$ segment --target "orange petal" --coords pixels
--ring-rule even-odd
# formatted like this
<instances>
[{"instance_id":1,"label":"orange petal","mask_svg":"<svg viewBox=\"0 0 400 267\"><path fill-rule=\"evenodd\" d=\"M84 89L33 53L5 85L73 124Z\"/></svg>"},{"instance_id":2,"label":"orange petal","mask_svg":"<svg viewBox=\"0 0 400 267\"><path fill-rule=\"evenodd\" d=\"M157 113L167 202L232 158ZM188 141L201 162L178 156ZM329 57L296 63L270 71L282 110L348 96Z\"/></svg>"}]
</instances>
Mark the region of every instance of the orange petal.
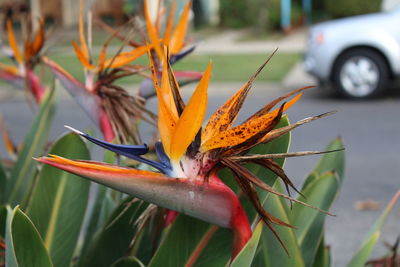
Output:
<instances>
[{"instance_id":1,"label":"orange petal","mask_svg":"<svg viewBox=\"0 0 400 267\"><path fill-rule=\"evenodd\" d=\"M30 60L30 58L38 53L42 47L44 42L43 20L43 19L39 19L39 27L33 41L31 43L30 37L29 39L25 41L24 58L26 62Z\"/></svg>"},{"instance_id":2,"label":"orange petal","mask_svg":"<svg viewBox=\"0 0 400 267\"><path fill-rule=\"evenodd\" d=\"M14 66L9 65L5 64L4 64L0 62L0 70L2 70L6 72L10 73L14 75L18 75L18 69Z\"/></svg>"},{"instance_id":3,"label":"orange petal","mask_svg":"<svg viewBox=\"0 0 400 267\"><path fill-rule=\"evenodd\" d=\"M163 7L162 6L161 0L158 0L157 3L157 15L156 19L155 24L154 24L157 31L159 34L160 24L161 18L162 18L165 11L165 8Z\"/></svg>"},{"instance_id":4,"label":"orange petal","mask_svg":"<svg viewBox=\"0 0 400 267\"><path fill-rule=\"evenodd\" d=\"M186 35L189 19L189 13L191 5L191 1L188 1L183 12L177 25L172 35L171 39L169 43L171 54L176 54L182 49Z\"/></svg>"},{"instance_id":5,"label":"orange petal","mask_svg":"<svg viewBox=\"0 0 400 267\"><path fill-rule=\"evenodd\" d=\"M146 46L140 46L142 47L134 48L132 51L128 52L123 52L112 58L105 61L104 65L107 67L111 68L115 68L123 66L135 60L145 54L147 50Z\"/></svg>"},{"instance_id":6,"label":"orange petal","mask_svg":"<svg viewBox=\"0 0 400 267\"><path fill-rule=\"evenodd\" d=\"M275 99L266 105L250 117L245 121L248 121L256 117L258 117L268 113L276 104L282 101L287 98L288 98L305 90L316 87L314 86L308 86L300 88L299 88L288 93Z\"/></svg>"},{"instance_id":7,"label":"orange petal","mask_svg":"<svg viewBox=\"0 0 400 267\"><path fill-rule=\"evenodd\" d=\"M95 66L90 63L88 58L87 57L87 53L85 56L85 54L78 45L75 41L72 41L73 47L74 45L75 52L77 56L79 61L81 62L84 67L91 70L95 69Z\"/></svg>"},{"instance_id":8,"label":"orange petal","mask_svg":"<svg viewBox=\"0 0 400 267\"><path fill-rule=\"evenodd\" d=\"M176 107L174 99L172 93L170 81L168 71L168 64L164 64L163 69L161 81L161 94L163 98L164 102L173 115L178 118L177 108ZM165 62L167 61L167 57L164 55L163 61ZM167 51L164 52L167 53Z\"/></svg>"},{"instance_id":9,"label":"orange petal","mask_svg":"<svg viewBox=\"0 0 400 267\"><path fill-rule=\"evenodd\" d=\"M163 174L150 171L133 169L134 168L126 168L113 165L104 163L88 161L72 160L55 155L48 155L52 157L46 160L56 163L84 169L89 170L93 170L101 172L117 172L120 174L132 175L145 176L161 176Z\"/></svg>"},{"instance_id":10,"label":"orange petal","mask_svg":"<svg viewBox=\"0 0 400 267\"><path fill-rule=\"evenodd\" d=\"M15 58L18 63L22 63L23 61L22 57L20 53L16 39L14 33L12 26L12 22L11 20L7 20L7 29L8 41L11 48L13 52Z\"/></svg>"},{"instance_id":11,"label":"orange petal","mask_svg":"<svg viewBox=\"0 0 400 267\"><path fill-rule=\"evenodd\" d=\"M172 29L174 22L175 13L176 5L176 0L174 0L170 8L169 17L168 19L168 23L164 34L163 41L165 45L168 45L170 41Z\"/></svg>"},{"instance_id":12,"label":"orange petal","mask_svg":"<svg viewBox=\"0 0 400 267\"><path fill-rule=\"evenodd\" d=\"M248 82L234 95L222 106L211 116L207 124L202 132L202 136L201 141L204 143L211 138L219 134L229 128L233 124L242 105L252 85Z\"/></svg>"},{"instance_id":13,"label":"orange petal","mask_svg":"<svg viewBox=\"0 0 400 267\"><path fill-rule=\"evenodd\" d=\"M105 63L106 59L107 51L108 42L104 43L106 44L103 44L99 57L98 62L98 72L101 72L103 70Z\"/></svg>"},{"instance_id":14,"label":"orange petal","mask_svg":"<svg viewBox=\"0 0 400 267\"><path fill-rule=\"evenodd\" d=\"M205 142L201 146L201 150L206 151L218 148L234 146L240 144L244 142L258 133L270 125L273 121L273 120L279 112L279 109L275 109L275 110L261 116L252 119L235 127L225 131L213 137ZM286 110L296 102L298 101L302 94L300 94L287 103L285 105L283 109L283 113Z\"/></svg>"},{"instance_id":15,"label":"orange petal","mask_svg":"<svg viewBox=\"0 0 400 267\"><path fill-rule=\"evenodd\" d=\"M169 54L168 56L164 61L166 62L168 75L169 79L170 89L171 94L174 101L174 106L176 109L179 116L180 116L185 108L185 103L184 103L180 94L180 90L178 81L170 63L170 59ZM203 75L199 76L202 77L202 76Z\"/></svg>"},{"instance_id":16,"label":"orange petal","mask_svg":"<svg viewBox=\"0 0 400 267\"><path fill-rule=\"evenodd\" d=\"M80 44L82 48L82 53L85 58L89 60L88 52L88 48L86 43L84 25L84 15L83 0L80 0L80 4L79 24L79 34Z\"/></svg>"},{"instance_id":17,"label":"orange petal","mask_svg":"<svg viewBox=\"0 0 400 267\"><path fill-rule=\"evenodd\" d=\"M150 51L148 47L148 55L150 63L150 67L152 74L152 76L158 99L158 126L162 143L164 150L169 157L170 155L170 149L172 137L178 118L168 107L169 106L165 103L163 94L158 82L153 61L151 57Z\"/></svg>"},{"instance_id":18,"label":"orange petal","mask_svg":"<svg viewBox=\"0 0 400 267\"><path fill-rule=\"evenodd\" d=\"M44 25L43 27L44 22L43 19L40 19L39 22L39 27L37 32L35 38L31 44L31 51L32 55L34 55L38 53L41 49L44 43Z\"/></svg>"},{"instance_id":19,"label":"orange petal","mask_svg":"<svg viewBox=\"0 0 400 267\"><path fill-rule=\"evenodd\" d=\"M148 32L149 38L159 58L162 59L163 57L162 48L161 50L160 43L157 29L154 26L151 20L148 9L148 0L145 0L144 3L144 7L145 19Z\"/></svg>"},{"instance_id":20,"label":"orange petal","mask_svg":"<svg viewBox=\"0 0 400 267\"><path fill-rule=\"evenodd\" d=\"M196 89L184 110L176 125L175 129L171 143L171 155L170 157L172 161L177 161L185 153L187 148L194 139L200 128L203 122L205 116L207 104L207 95L208 85L211 73L212 66L211 62L210 62L205 72Z\"/></svg>"},{"instance_id":21,"label":"orange petal","mask_svg":"<svg viewBox=\"0 0 400 267\"><path fill-rule=\"evenodd\" d=\"M7 151L11 156L16 156L18 152L18 150L11 138L9 133L6 128L2 115L0 113L0 132L1 132L4 144Z\"/></svg>"}]
</instances>

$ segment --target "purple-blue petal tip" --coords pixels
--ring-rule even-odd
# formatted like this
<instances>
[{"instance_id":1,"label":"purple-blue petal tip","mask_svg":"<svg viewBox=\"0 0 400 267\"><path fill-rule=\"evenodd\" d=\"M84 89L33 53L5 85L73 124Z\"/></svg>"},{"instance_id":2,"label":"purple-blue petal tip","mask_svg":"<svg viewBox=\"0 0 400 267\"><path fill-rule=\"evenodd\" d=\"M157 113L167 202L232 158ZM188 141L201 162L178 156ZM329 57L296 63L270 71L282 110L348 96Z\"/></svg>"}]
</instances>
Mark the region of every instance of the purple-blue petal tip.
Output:
<instances>
[{"instance_id":1,"label":"purple-blue petal tip","mask_svg":"<svg viewBox=\"0 0 400 267\"><path fill-rule=\"evenodd\" d=\"M162 148L161 142L157 146L156 142L156 151L157 155L161 162L150 160L146 158L140 156L148 153L149 149L146 144L142 145L126 145L114 144L92 137L89 135L80 131L69 126L65 126L65 127L86 139L91 142L101 147L111 151L119 155L122 155L132 159L149 165L157 169L163 173L170 173L171 167L169 159Z\"/></svg>"}]
</instances>

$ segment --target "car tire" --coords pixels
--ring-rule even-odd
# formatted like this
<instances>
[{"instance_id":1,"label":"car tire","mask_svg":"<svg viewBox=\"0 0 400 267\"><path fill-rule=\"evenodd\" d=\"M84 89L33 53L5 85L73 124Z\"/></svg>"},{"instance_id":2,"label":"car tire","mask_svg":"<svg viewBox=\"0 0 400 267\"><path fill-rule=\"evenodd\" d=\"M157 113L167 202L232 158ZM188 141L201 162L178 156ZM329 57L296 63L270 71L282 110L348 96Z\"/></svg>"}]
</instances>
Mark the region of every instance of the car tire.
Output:
<instances>
[{"instance_id":1,"label":"car tire","mask_svg":"<svg viewBox=\"0 0 400 267\"><path fill-rule=\"evenodd\" d=\"M359 49L354 49L346 52L339 56L334 66L332 76L333 85L340 95L352 99L369 99L374 98L382 94L386 87L389 80L389 69L384 57L377 52L370 49L361 48Z\"/></svg>"}]
</instances>

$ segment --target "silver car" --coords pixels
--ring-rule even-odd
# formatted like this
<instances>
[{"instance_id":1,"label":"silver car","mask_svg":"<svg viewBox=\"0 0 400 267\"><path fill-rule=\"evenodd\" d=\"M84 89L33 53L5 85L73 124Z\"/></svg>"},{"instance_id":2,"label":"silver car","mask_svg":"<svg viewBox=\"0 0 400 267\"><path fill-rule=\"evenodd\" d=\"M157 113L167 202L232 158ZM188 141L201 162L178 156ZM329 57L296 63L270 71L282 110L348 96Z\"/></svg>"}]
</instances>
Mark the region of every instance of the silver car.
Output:
<instances>
[{"instance_id":1,"label":"silver car","mask_svg":"<svg viewBox=\"0 0 400 267\"><path fill-rule=\"evenodd\" d=\"M315 77L323 84L328 82L333 84L334 88L342 95L350 98L354 98L358 99L375 97L379 95L386 89L388 82L400 76L400 8L393 11L388 12L364 15L324 22L311 27L309 35L308 46L304 60L304 66L306 71Z\"/></svg>"}]
</instances>

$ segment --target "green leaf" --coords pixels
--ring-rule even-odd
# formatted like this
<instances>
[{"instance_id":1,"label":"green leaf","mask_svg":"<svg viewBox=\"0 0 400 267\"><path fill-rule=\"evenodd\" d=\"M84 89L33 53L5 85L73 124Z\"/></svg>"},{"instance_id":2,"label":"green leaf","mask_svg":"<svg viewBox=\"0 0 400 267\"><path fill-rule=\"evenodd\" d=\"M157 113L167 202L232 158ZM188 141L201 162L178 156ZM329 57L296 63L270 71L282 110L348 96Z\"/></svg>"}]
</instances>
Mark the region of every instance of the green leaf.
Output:
<instances>
[{"instance_id":1,"label":"green leaf","mask_svg":"<svg viewBox=\"0 0 400 267\"><path fill-rule=\"evenodd\" d=\"M5 200L7 181L8 180L6 174L6 173L2 165L1 159L0 161L0 204L7 202Z\"/></svg>"},{"instance_id":2,"label":"green leaf","mask_svg":"<svg viewBox=\"0 0 400 267\"><path fill-rule=\"evenodd\" d=\"M210 240L202 252L201 252L199 257L194 266L216 267L223 266L231 259L233 240L233 235L231 229L221 228L217 228L216 232L212 235ZM212 232L214 228L212 225L209 229L208 233Z\"/></svg>"},{"instance_id":3,"label":"green leaf","mask_svg":"<svg viewBox=\"0 0 400 267\"><path fill-rule=\"evenodd\" d=\"M110 189L102 185L98 184L93 184L93 188L96 188L95 193L92 197L95 198L94 204L92 208L88 212L85 216L88 217L88 225L86 229L82 247L80 251L81 255L86 255L89 248L95 237L97 233L101 231L104 224L106 224L108 218L111 216L112 212L109 211L113 205L112 201L107 193ZM105 218L107 213L109 215ZM82 256L80 260L83 260Z\"/></svg>"},{"instance_id":4,"label":"green leaf","mask_svg":"<svg viewBox=\"0 0 400 267\"><path fill-rule=\"evenodd\" d=\"M140 260L135 257L131 256L132 257L128 257L122 258L116 261L111 267L145 267L145 266Z\"/></svg>"},{"instance_id":5,"label":"green leaf","mask_svg":"<svg viewBox=\"0 0 400 267\"><path fill-rule=\"evenodd\" d=\"M339 152L334 152L323 155L316 166L314 170L319 175L323 173L331 171L335 171L338 175L338 177L341 183L343 181L345 164L345 155L344 151L337 151ZM336 138L328 145L326 149L327 151L340 149L344 148L344 144L340 138Z\"/></svg>"},{"instance_id":6,"label":"green leaf","mask_svg":"<svg viewBox=\"0 0 400 267\"><path fill-rule=\"evenodd\" d=\"M312 266L315 259L320 241L322 238L325 218L326 214L297 203L293 203L293 225L297 228L295 231L303 256L305 266ZM329 210L338 193L340 186L339 178L337 176L335 172L327 172L312 182L310 182L302 192L306 199L302 197L298 198L302 201L325 210Z\"/></svg>"},{"instance_id":7,"label":"green leaf","mask_svg":"<svg viewBox=\"0 0 400 267\"><path fill-rule=\"evenodd\" d=\"M36 170L37 163L31 159L33 157L37 157L41 155L47 139L54 113L54 90L51 90L49 94L45 98L40 107L39 111L34 120L30 129L23 142L23 148L19 155L16 163L11 173L10 178L7 184L7 191L8 195L6 197L7 202L13 205L21 204L25 207L29 196L28 195L31 191Z\"/></svg>"},{"instance_id":8,"label":"green leaf","mask_svg":"<svg viewBox=\"0 0 400 267\"><path fill-rule=\"evenodd\" d=\"M313 183L315 180L319 179L319 174L317 172L313 172L309 174L305 180L302 186L302 190L300 191L302 191L306 190L307 186Z\"/></svg>"},{"instance_id":9,"label":"green leaf","mask_svg":"<svg viewBox=\"0 0 400 267\"><path fill-rule=\"evenodd\" d=\"M230 265L232 267L241 267L250 266L253 260L262 231L263 226L263 222L261 220L257 225L254 231L250 240L249 240L245 246L241 251L235 258Z\"/></svg>"},{"instance_id":10,"label":"green leaf","mask_svg":"<svg viewBox=\"0 0 400 267\"><path fill-rule=\"evenodd\" d=\"M69 266L78 240L81 227L83 222L89 194L90 182L80 177L44 164L41 170L27 210L28 215L36 226L44 241L46 247L49 252L55 266ZM54 144L49 153L69 158L86 160L91 157L88 150L82 139L74 133L70 133L63 136Z\"/></svg>"},{"instance_id":11,"label":"green leaf","mask_svg":"<svg viewBox=\"0 0 400 267\"><path fill-rule=\"evenodd\" d=\"M184 266L191 254L202 240L204 234L210 229L210 225L206 223L188 216L180 214L176 219L175 222L164 231L165 236L151 261L148 266L151 267L163 266L167 267L180 266Z\"/></svg>"},{"instance_id":12,"label":"green leaf","mask_svg":"<svg viewBox=\"0 0 400 267\"><path fill-rule=\"evenodd\" d=\"M262 236L262 241L260 244L260 253L262 256L264 261L263 266L271 266L300 267L305 266L303 260L302 253L299 247L296 236L294 232L295 230L291 228L283 226L278 226L274 225L278 233L289 252L289 256L285 251L277 239L269 229L265 226ZM267 197L267 201L263 207L276 217L288 223L293 225L292 212L289 208L285 200L280 197L270 193ZM282 192L282 187L278 181L275 186L278 191Z\"/></svg>"},{"instance_id":13,"label":"green leaf","mask_svg":"<svg viewBox=\"0 0 400 267\"><path fill-rule=\"evenodd\" d=\"M89 248L96 234L100 231L107 220L112 214L118 203L115 203L111 197L111 193L112 189L107 187L100 184L93 184L93 188L95 189L94 200L94 204L93 206L86 215L88 218L88 224L83 240L83 244L81 250L81 255L86 255ZM107 150L104 154L104 162L108 163L113 164L115 160L115 153ZM94 143L89 142L85 142L88 148Z\"/></svg>"},{"instance_id":14,"label":"green leaf","mask_svg":"<svg viewBox=\"0 0 400 267\"><path fill-rule=\"evenodd\" d=\"M5 237L6 225L7 217L9 212L11 212L11 210L9 206L7 205L1 205L0 208L0 236L4 238Z\"/></svg>"},{"instance_id":15,"label":"green leaf","mask_svg":"<svg viewBox=\"0 0 400 267\"><path fill-rule=\"evenodd\" d=\"M137 230L137 225L135 225L136 220L142 215L144 210L148 207L148 204L140 200L129 197L117 207L107 222L103 227L102 231L97 234L90 247L89 247L87 255L82 255L83 259L81 266L94 266L98 267L105 266L109 266L119 259L127 254L132 239Z\"/></svg>"},{"instance_id":16,"label":"green leaf","mask_svg":"<svg viewBox=\"0 0 400 267\"><path fill-rule=\"evenodd\" d=\"M8 213L7 219L6 242L6 266L19 267L42 267L53 266L39 233L29 218L17 206L13 211Z\"/></svg>"},{"instance_id":17,"label":"green leaf","mask_svg":"<svg viewBox=\"0 0 400 267\"><path fill-rule=\"evenodd\" d=\"M325 242L323 237L320 242L316 257L315 258L314 265L312 266L317 267L330 267L331 263L330 248L326 246L325 247Z\"/></svg>"},{"instance_id":18,"label":"green leaf","mask_svg":"<svg viewBox=\"0 0 400 267\"><path fill-rule=\"evenodd\" d=\"M355 267L364 266L370 254L375 246L380 235L380 231L389 214L397 202L400 198L400 192L399 190L391 200L381 215L375 223L371 228L367 234L360 248L356 254L352 258L347 267Z\"/></svg>"}]
</instances>

